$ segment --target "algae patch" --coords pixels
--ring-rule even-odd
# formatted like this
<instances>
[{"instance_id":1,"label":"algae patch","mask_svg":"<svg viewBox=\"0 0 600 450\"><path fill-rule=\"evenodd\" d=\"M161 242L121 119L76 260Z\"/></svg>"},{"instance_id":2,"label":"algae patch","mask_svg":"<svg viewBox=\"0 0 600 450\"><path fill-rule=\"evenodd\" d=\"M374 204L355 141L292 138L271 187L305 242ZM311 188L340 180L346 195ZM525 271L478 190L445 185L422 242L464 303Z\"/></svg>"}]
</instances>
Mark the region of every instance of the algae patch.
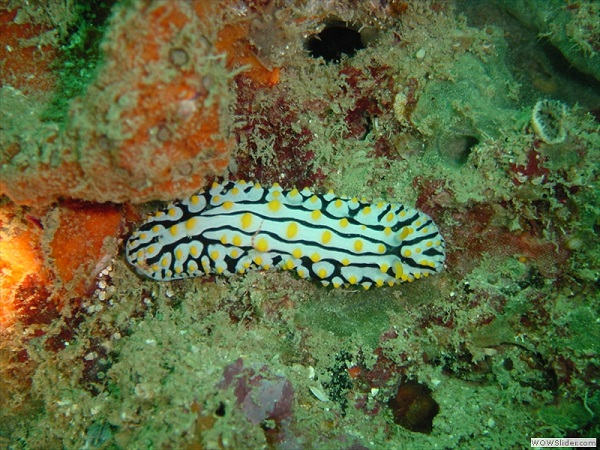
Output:
<instances>
[{"instance_id":1,"label":"algae patch","mask_svg":"<svg viewBox=\"0 0 600 450\"><path fill-rule=\"evenodd\" d=\"M55 62L53 67L58 76L58 85L53 97L46 109L41 113L41 119L47 121L62 122L67 114L70 101L84 92L89 84L94 78L97 67L102 63L102 52L100 46L101 41L108 23L112 7L117 0L78 0L74 7L76 20L70 24L60 46L61 53Z\"/></svg>"},{"instance_id":2,"label":"algae patch","mask_svg":"<svg viewBox=\"0 0 600 450\"><path fill-rule=\"evenodd\" d=\"M394 301L392 297L385 294L373 293L369 292L368 294L341 294L336 293L327 298L302 304L296 318L298 325L316 327L329 332L342 339L358 338L371 347L375 348L381 335L389 325L389 319L386 311L394 306Z\"/></svg>"}]
</instances>

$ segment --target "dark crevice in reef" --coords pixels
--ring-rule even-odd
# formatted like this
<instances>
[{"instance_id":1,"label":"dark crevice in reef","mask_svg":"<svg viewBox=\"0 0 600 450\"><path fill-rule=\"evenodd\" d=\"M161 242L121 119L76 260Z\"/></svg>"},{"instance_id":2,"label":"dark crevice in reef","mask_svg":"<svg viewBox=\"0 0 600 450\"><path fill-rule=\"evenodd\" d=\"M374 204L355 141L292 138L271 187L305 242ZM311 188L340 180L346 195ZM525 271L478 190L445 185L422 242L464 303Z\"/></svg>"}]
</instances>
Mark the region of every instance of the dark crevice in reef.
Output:
<instances>
[{"instance_id":1,"label":"dark crevice in reef","mask_svg":"<svg viewBox=\"0 0 600 450\"><path fill-rule=\"evenodd\" d=\"M388 405L392 412L395 423L411 431L426 434L431 434L433 427L433 421L440 409L439 405L433 398L431 390L425 385L414 381L406 381L399 386L395 395L388 401Z\"/></svg>"},{"instance_id":2,"label":"dark crevice in reef","mask_svg":"<svg viewBox=\"0 0 600 450\"><path fill-rule=\"evenodd\" d=\"M455 135L448 136L444 146L444 150L441 155L449 166L457 168L464 166L466 164L473 149L480 142L477 137L467 134L457 134Z\"/></svg>"},{"instance_id":3,"label":"dark crevice in reef","mask_svg":"<svg viewBox=\"0 0 600 450\"><path fill-rule=\"evenodd\" d=\"M600 90L600 82L593 77L580 71L571 64L557 47L552 44L549 39L540 39L539 44L552 68L556 73L563 76L573 82L583 86L587 86L592 88L599 92Z\"/></svg>"},{"instance_id":4,"label":"dark crevice in reef","mask_svg":"<svg viewBox=\"0 0 600 450\"><path fill-rule=\"evenodd\" d=\"M312 58L318 58L322 57L326 63L338 63L344 54L348 57L354 56L357 51L365 48L360 34L357 30L342 23L335 22L327 25L319 34L310 36L306 43L306 48Z\"/></svg>"}]
</instances>

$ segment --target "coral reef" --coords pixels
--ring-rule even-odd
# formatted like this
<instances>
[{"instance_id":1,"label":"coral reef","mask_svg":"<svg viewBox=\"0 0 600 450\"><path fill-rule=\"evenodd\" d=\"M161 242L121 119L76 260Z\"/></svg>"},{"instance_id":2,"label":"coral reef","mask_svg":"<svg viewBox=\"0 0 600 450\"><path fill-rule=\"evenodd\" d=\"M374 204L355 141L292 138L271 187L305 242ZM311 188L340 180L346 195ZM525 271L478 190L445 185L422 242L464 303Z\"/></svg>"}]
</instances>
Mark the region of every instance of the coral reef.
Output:
<instances>
[{"instance_id":1,"label":"coral reef","mask_svg":"<svg viewBox=\"0 0 600 450\"><path fill-rule=\"evenodd\" d=\"M31 314L31 310L38 309L44 304L48 296L48 286L51 276L45 265L41 245L42 230L35 221L32 225L18 208L11 204L4 201L0 208L0 243L1 247L0 258L0 289L2 296L0 307L0 327L7 328L15 322L21 309L26 314Z\"/></svg>"},{"instance_id":2,"label":"coral reef","mask_svg":"<svg viewBox=\"0 0 600 450\"><path fill-rule=\"evenodd\" d=\"M402 2L283 1L72 1L22 2L10 0L0 6L1 39L0 224L0 448L117 448L251 449L521 448L537 437L595 437L600 432L600 336L598 282L600 271L600 107L595 65L598 57L594 2L473 2L469 0ZM435 276L380 289L327 288L289 271L248 271L225 278L215 275L162 282L139 277L126 262L126 241L150 213L212 185L232 185L242 179L283 190L309 188L325 199L326 192L417 208L432 218L446 241L446 266ZM556 21L537 25L545 40L508 13L510 4L532 4L537 12L558 11ZM561 69L557 47L577 68Z\"/></svg>"},{"instance_id":3,"label":"coral reef","mask_svg":"<svg viewBox=\"0 0 600 450\"><path fill-rule=\"evenodd\" d=\"M114 205L100 204L86 204L71 202L52 208L35 211L28 210L5 202L0 208L2 219L0 231L0 242L1 246L0 265L2 296L0 323L5 329L13 326L18 319L35 321L47 314L53 316L57 309L70 308L78 303L78 299L91 295L95 289L95 278L110 265L111 261L118 253L118 237L123 230L124 220L122 211Z\"/></svg>"},{"instance_id":4,"label":"coral reef","mask_svg":"<svg viewBox=\"0 0 600 450\"><path fill-rule=\"evenodd\" d=\"M47 254L50 264L55 270L57 275L69 291L78 295L90 294L93 290L94 279L109 265L110 259L118 254L118 246L116 237L121 234L124 220L122 210L115 205L107 204L96 204L65 203L49 211L43 222L48 248Z\"/></svg>"}]
</instances>

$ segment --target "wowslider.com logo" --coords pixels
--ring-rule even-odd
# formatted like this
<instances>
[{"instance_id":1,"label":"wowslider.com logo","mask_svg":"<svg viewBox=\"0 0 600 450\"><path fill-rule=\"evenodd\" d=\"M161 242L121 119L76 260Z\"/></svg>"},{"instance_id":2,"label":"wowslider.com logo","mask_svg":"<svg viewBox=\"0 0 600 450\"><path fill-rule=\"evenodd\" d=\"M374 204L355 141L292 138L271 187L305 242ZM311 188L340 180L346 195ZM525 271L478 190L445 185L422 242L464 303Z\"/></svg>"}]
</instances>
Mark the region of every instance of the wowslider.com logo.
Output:
<instances>
[{"instance_id":1,"label":"wowslider.com logo","mask_svg":"<svg viewBox=\"0 0 600 450\"><path fill-rule=\"evenodd\" d=\"M530 443L530 447L541 448L596 448L596 438L531 438Z\"/></svg>"}]
</instances>

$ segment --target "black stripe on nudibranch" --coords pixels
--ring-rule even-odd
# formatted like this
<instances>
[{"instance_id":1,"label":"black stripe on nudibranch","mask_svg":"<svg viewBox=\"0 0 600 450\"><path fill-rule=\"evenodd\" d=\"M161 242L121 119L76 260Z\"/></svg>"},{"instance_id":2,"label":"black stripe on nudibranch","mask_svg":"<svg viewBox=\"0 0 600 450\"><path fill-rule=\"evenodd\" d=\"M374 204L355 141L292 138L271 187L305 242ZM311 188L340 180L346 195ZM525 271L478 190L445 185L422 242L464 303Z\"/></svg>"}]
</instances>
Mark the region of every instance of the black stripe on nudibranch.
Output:
<instances>
[{"instance_id":1,"label":"black stripe on nudibranch","mask_svg":"<svg viewBox=\"0 0 600 450\"><path fill-rule=\"evenodd\" d=\"M139 274L158 280L169 280L199 276L209 273L229 275L256 268L268 269L272 267L295 271L300 277L317 279L324 285L340 286L359 285L365 288L412 280L441 271L445 258L445 243L436 226L429 216L404 205L381 202L374 204L344 197L337 197L332 193L316 194L309 190L284 190L277 185L267 188L244 182L226 182L168 207L152 216L133 233L127 242L126 258Z\"/></svg>"}]
</instances>

